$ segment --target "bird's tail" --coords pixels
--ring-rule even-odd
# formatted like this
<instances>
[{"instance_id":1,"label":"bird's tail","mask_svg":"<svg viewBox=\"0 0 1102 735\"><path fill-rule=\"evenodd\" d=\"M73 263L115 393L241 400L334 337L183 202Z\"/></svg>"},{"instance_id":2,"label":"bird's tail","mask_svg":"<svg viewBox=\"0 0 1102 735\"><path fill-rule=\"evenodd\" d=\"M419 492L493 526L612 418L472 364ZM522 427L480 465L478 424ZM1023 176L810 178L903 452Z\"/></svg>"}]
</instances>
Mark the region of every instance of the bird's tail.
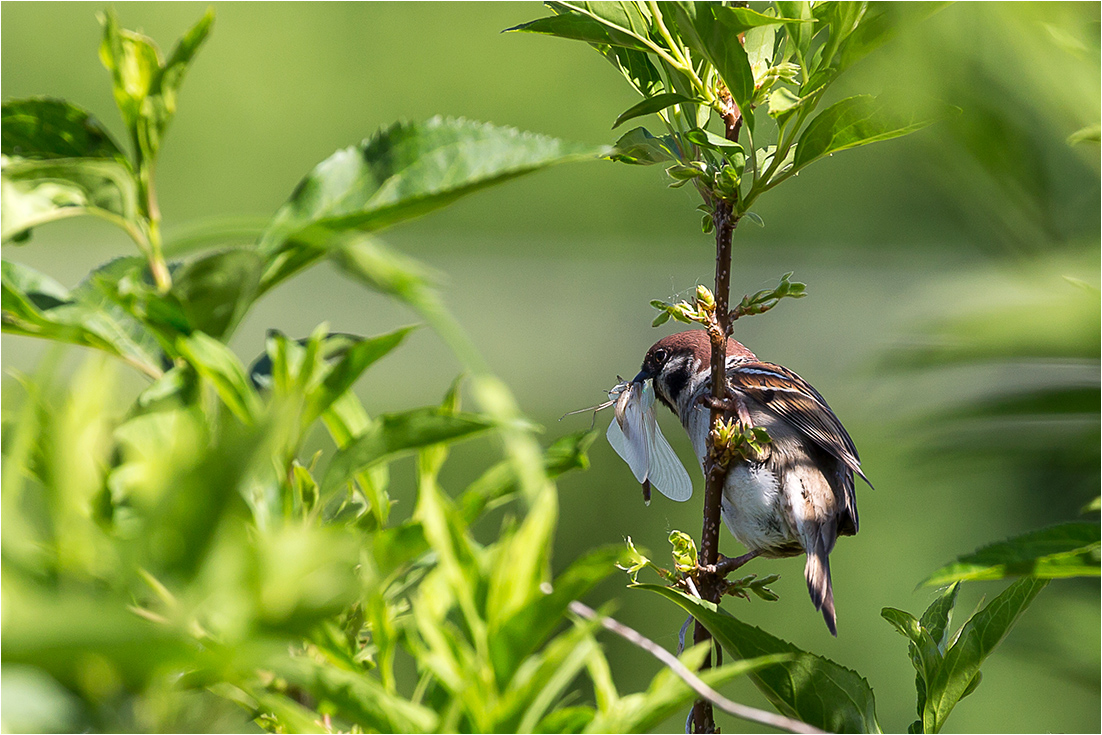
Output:
<instances>
[{"instance_id":1,"label":"bird's tail","mask_svg":"<svg viewBox=\"0 0 1102 735\"><path fill-rule=\"evenodd\" d=\"M832 586L828 552L818 549L809 549L805 566L805 575L810 596L816 609L821 611L827 626L833 636L837 637L836 616Z\"/></svg>"}]
</instances>

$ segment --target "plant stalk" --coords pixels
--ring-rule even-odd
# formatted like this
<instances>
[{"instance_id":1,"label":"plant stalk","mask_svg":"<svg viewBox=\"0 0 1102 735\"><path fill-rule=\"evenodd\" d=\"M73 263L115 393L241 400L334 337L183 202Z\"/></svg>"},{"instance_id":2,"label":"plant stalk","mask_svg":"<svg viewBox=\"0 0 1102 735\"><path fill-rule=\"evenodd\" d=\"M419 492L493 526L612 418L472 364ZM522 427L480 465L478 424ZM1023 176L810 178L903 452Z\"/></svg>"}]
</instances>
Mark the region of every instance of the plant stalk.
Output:
<instances>
[{"instance_id":1,"label":"plant stalk","mask_svg":"<svg viewBox=\"0 0 1102 735\"><path fill-rule=\"evenodd\" d=\"M729 320L729 301L732 255L732 236L739 219L734 215L731 201L717 200L712 218L716 235L715 303L716 323L708 329L711 343L711 371L712 397L716 399L710 411L710 422L713 427L722 419L723 411L717 404L727 398L726 381L726 345ZM728 470L725 464L717 461L710 437L706 462L706 486L699 560L701 566L714 566L718 560L718 553L721 501ZM716 731L711 702L701 699L694 704L693 713L694 730L698 733L711 733ZM699 579L701 598L718 604L721 595L720 576L715 574L703 574ZM694 642L699 643L710 640L712 636L698 620L694 630ZM700 668L711 668L710 654Z\"/></svg>"}]
</instances>

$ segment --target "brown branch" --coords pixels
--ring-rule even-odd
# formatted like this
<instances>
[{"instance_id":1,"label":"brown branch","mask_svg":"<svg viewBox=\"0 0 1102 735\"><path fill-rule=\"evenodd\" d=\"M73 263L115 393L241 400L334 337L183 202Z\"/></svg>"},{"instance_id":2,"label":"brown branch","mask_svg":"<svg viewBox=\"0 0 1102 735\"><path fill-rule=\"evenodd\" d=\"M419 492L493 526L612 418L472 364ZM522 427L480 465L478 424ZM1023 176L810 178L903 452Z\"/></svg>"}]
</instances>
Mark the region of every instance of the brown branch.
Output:
<instances>
[{"instance_id":1,"label":"brown branch","mask_svg":"<svg viewBox=\"0 0 1102 735\"><path fill-rule=\"evenodd\" d=\"M633 629L609 617L601 616L593 609L578 601L572 601L569 607L573 613L587 620L598 620L603 627L651 654L668 667L688 685L698 695L734 717L776 728L783 731L797 733L820 733L824 732L804 722L737 703L724 697L709 686L687 667L675 656L664 648Z\"/></svg>"},{"instance_id":2,"label":"brown branch","mask_svg":"<svg viewBox=\"0 0 1102 735\"><path fill-rule=\"evenodd\" d=\"M726 351L729 305L732 235L737 222L733 215L731 203L719 199L715 204L713 219L716 233L715 306L716 321L708 330L711 343L711 377L713 402L710 412L710 422L713 428L724 415L719 403L727 400L726 379ZM717 460L717 454L710 440L706 460L706 484L700 552L700 566L705 567L714 566L718 559L721 499L727 475L727 465ZM699 733L716 732L710 704L700 699L694 706L693 714L694 730ZM704 574L699 578L701 598L717 604L722 593L719 578L714 575ZM700 643L712 639L707 629L697 621L694 631L694 643ZM710 655L702 664L701 669L711 667Z\"/></svg>"}]
</instances>

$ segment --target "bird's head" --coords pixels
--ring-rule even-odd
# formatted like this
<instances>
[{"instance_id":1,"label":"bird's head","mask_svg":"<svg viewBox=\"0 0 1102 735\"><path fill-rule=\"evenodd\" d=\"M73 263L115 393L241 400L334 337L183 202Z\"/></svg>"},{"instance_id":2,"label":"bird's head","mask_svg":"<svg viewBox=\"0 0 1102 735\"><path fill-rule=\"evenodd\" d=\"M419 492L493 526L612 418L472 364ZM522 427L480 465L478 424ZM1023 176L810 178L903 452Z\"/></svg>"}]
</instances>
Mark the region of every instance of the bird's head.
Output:
<instances>
[{"instance_id":1,"label":"bird's head","mask_svg":"<svg viewBox=\"0 0 1102 735\"><path fill-rule=\"evenodd\" d=\"M641 370L631 382L635 383L653 379L655 394L676 415L678 402L686 389L692 390L694 386L707 377L710 369L711 345L707 332L703 330L690 330L667 336L652 345L645 356ZM729 338L727 342L727 359L756 360L753 353L736 340Z\"/></svg>"}]
</instances>

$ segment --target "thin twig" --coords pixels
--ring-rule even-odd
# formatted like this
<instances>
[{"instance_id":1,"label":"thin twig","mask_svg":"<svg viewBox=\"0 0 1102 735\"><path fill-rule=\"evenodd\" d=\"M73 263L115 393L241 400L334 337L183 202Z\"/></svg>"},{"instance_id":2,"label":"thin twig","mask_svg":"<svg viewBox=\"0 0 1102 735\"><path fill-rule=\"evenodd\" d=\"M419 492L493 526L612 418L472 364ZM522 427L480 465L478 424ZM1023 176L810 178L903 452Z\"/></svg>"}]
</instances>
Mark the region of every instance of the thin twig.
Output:
<instances>
[{"instance_id":1,"label":"thin twig","mask_svg":"<svg viewBox=\"0 0 1102 735\"><path fill-rule=\"evenodd\" d=\"M664 648L633 629L609 617L601 616L593 609L578 601L570 602L570 612L588 620L598 620L603 627L651 654L668 667L678 676L695 692L732 716L778 729L783 731L797 733L821 733L825 732L804 722L737 703L724 697L705 683L676 657Z\"/></svg>"}]
</instances>

